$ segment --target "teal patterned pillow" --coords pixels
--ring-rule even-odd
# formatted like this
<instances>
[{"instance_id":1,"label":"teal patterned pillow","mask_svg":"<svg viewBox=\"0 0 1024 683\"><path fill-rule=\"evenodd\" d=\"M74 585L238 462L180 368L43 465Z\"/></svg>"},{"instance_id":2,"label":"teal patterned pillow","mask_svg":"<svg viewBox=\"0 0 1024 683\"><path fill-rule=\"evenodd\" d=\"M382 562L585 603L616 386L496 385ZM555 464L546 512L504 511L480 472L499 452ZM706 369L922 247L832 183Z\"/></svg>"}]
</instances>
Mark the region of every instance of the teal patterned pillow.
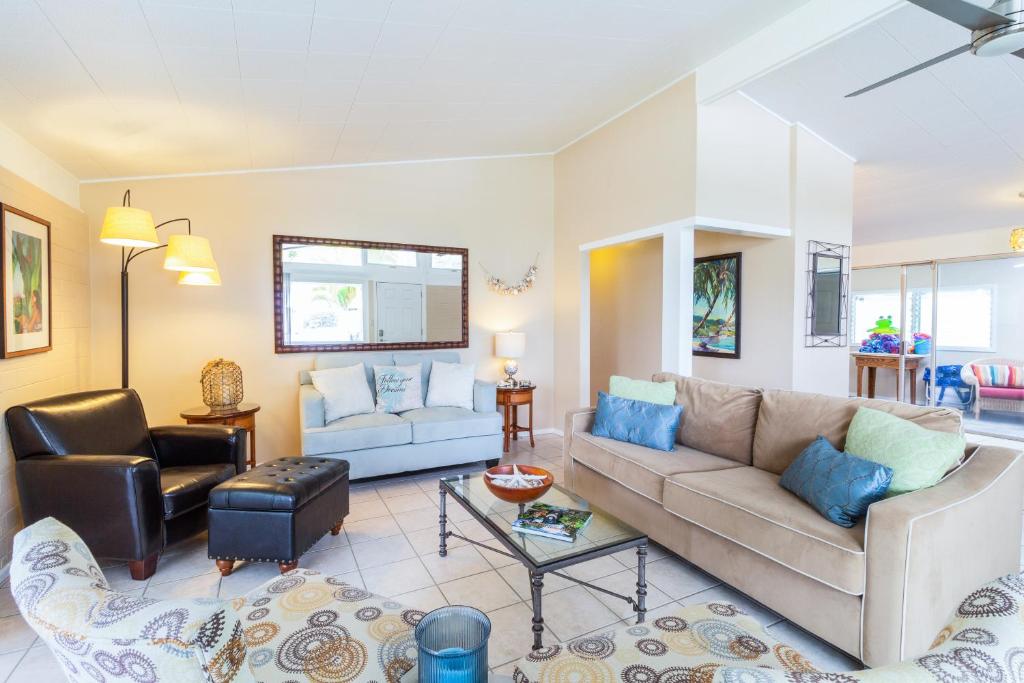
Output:
<instances>
[{"instance_id":1,"label":"teal patterned pillow","mask_svg":"<svg viewBox=\"0 0 1024 683\"><path fill-rule=\"evenodd\" d=\"M866 514L869 505L883 497L893 478L893 471L887 467L837 450L822 436L818 436L794 461L783 473L779 484L809 504L830 521L844 527L853 527L859 518Z\"/></svg>"},{"instance_id":2,"label":"teal patterned pillow","mask_svg":"<svg viewBox=\"0 0 1024 683\"><path fill-rule=\"evenodd\" d=\"M376 393L376 413L397 413L423 407L423 401L421 389L421 364L404 366L374 366Z\"/></svg>"},{"instance_id":3,"label":"teal patterned pillow","mask_svg":"<svg viewBox=\"0 0 1024 683\"><path fill-rule=\"evenodd\" d=\"M846 452L890 467L895 472L887 497L928 487L937 483L951 467L963 457L966 446L965 438L959 434L930 430L912 422L878 410L861 407L856 413L848 430L845 446Z\"/></svg>"}]
</instances>

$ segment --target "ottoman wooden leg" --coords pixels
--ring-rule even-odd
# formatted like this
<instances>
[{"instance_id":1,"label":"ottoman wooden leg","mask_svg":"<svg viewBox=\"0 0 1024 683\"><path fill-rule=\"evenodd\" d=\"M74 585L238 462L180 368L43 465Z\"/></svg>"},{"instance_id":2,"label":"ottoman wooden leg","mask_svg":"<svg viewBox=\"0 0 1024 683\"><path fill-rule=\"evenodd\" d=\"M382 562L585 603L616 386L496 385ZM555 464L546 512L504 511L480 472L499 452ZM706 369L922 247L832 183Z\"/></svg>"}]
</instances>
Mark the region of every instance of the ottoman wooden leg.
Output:
<instances>
[{"instance_id":1,"label":"ottoman wooden leg","mask_svg":"<svg viewBox=\"0 0 1024 683\"><path fill-rule=\"evenodd\" d=\"M331 535L336 536L340 534L343 525L343 521L339 521L332 527L330 531Z\"/></svg>"},{"instance_id":2,"label":"ottoman wooden leg","mask_svg":"<svg viewBox=\"0 0 1024 683\"><path fill-rule=\"evenodd\" d=\"M298 568L298 560L288 562L279 562L280 573L284 574L285 573Z\"/></svg>"},{"instance_id":3,"label":"ottoman wooden leg","mask_svg":"<svg viewBox=\"0 0 1024 683\"><path fill-rule=\"evenodd\" d=\"M216 563L217 569L219 570L222 577L227 577L232 573L234 562L233 560L217 560Z\"/></svg>"}]
</instances>

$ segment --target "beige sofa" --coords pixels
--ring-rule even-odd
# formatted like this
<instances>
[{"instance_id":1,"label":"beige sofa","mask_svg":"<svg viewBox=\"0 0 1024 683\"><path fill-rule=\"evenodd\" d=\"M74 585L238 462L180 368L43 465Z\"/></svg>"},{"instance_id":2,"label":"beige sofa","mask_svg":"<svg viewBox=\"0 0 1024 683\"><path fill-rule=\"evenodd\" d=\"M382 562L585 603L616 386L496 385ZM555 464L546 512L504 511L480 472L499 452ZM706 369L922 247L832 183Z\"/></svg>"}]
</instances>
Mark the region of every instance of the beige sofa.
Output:
<instances>
[{"instance_id":1,"label":"beige sofa","mask_svg":"<svg viewBox=\"0 0 1024 683\"><path fill-rule=\"evenodd\" d=\"M592 436L593 408L567 413L564 446L565 482L576 492L610 510L674 552L870 666L882 666L924 653L956 604L974 587L1019 569L1024 488L1024 463L1018 451L988 446L969 446L963 464L933 487L877 502L858 526L848 529L833 524L777 483L781 472L820 433L841 449L851 419L859 406L868 406L909 419L926 428L952 432L962 429L960 412L867 399L850 399L787 391L751 389L665 373L654 376L655 381L675 381L678 404L685 406L674 454Z\"/></svg>"}]
</instances>

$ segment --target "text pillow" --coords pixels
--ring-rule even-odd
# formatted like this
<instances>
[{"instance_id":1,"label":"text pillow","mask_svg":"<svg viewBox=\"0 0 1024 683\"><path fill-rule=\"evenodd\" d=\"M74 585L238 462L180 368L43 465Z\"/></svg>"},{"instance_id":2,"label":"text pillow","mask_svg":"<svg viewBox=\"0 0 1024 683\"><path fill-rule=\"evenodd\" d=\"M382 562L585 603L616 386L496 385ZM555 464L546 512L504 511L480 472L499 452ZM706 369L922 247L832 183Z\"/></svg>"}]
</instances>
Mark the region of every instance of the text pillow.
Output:
<instances>
[{"instance_id":1,"label":"text pillow","mask_svg":"<svg viewBox=\"0 0 1024 683\"><path fill-rule=\"evenodd\" d=\"M475 365L469 364L450 363L434 360L430 374L427 394L425 403L426 407L456 407L473 410L474 406L473 401L475 377Z\"/></svg>"},{"instance_id":2,"label":"text pillow","mask_svg":"<svg viewBox=\"0 0 1024 683\"><path fill-rule=\"evenodd\" d=\"M407 366L385 366L375 365L374 370L377 399L376 412L397 413L423 407L423 403L421 391L421 363Z\"/></svg>"},{"instance_id":3,"label":"text pillow","mask_svg":"<svg viewBox=\"0 0 1024 683\"><path fill-rule=\"evenodd\" d=\"M855 414L847 433L845 449L848 453L892 468L894 476L886 496L909 492L935 485L950 468L958 462L964 454L966 443L963 435L926 429L908 420L902 419L882 411L861 407Z\"/></svg>"},{"instance_id":4,"label":"text pillow","mask_svg":"<svg viewBox=\"0 0 1024 683\"><path fill-rule=\"evenodd\" d=\"M600 391L598 401L592 435L635 444L663 451L675 451L675 438L683 408L675 405L670 406L612 396Z\"/></svg>"},{"instance_id":5,"label":"text pillow","mask_svg":"<svg viewBox=\"0 0 1024 683\"><path fill-rule=\"evenodd\" d=\"M818 436L790 465L782 474L778 484L809 504L831 522L844 527L853 527L871 504L883 498L893 478L893 470L883 465L836 450L824 436Z\"/></svg>"},{"instance_id":6,"label":"text pillow","mask_svg":"<svg viewBox=\"0 0 1024 683\"><path fill-rule=\"evenodd\" d=\"M362 362L351 366L310 371L313 385L324 397L325 421L330 422L347 416L374 412L374 400L368 384L364 366Z\"/></svg>"},{"instance_id":7,"label":"text pillow","mask_svg":"<svg viewBox=\"0 0 1024 683\"><path fill-rule=\"evenodd\" d=\"M628 399L638 400L665 405L674 405L676 396L676 387L675 382L671 381L658 382L637 380L615 375L610 377L609 390L610 395Z\"/></svg>"}]
</instances>

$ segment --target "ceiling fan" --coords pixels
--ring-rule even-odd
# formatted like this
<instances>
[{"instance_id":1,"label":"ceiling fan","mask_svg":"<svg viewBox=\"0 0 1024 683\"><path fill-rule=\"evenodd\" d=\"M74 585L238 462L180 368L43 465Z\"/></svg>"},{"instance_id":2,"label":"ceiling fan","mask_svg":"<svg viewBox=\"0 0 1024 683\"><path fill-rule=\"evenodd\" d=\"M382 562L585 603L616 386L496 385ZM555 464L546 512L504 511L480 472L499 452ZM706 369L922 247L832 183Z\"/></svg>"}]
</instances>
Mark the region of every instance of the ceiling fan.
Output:
<instances>
[{"instance_id":1,"label":"ceiling fan","mask_svg":"<svg viewBox=\"0 0 1024 683\"><path fill-rule=\"evenodd\" d=\"M983 57L1007 55L1011 53L1024 59L1024 0L998 0L987 9L964 0L908 0L913 4L955 23L971 31L971 42L847 95L847 98L857 96L966 52Z\"/></svg>"}]
</instances>

